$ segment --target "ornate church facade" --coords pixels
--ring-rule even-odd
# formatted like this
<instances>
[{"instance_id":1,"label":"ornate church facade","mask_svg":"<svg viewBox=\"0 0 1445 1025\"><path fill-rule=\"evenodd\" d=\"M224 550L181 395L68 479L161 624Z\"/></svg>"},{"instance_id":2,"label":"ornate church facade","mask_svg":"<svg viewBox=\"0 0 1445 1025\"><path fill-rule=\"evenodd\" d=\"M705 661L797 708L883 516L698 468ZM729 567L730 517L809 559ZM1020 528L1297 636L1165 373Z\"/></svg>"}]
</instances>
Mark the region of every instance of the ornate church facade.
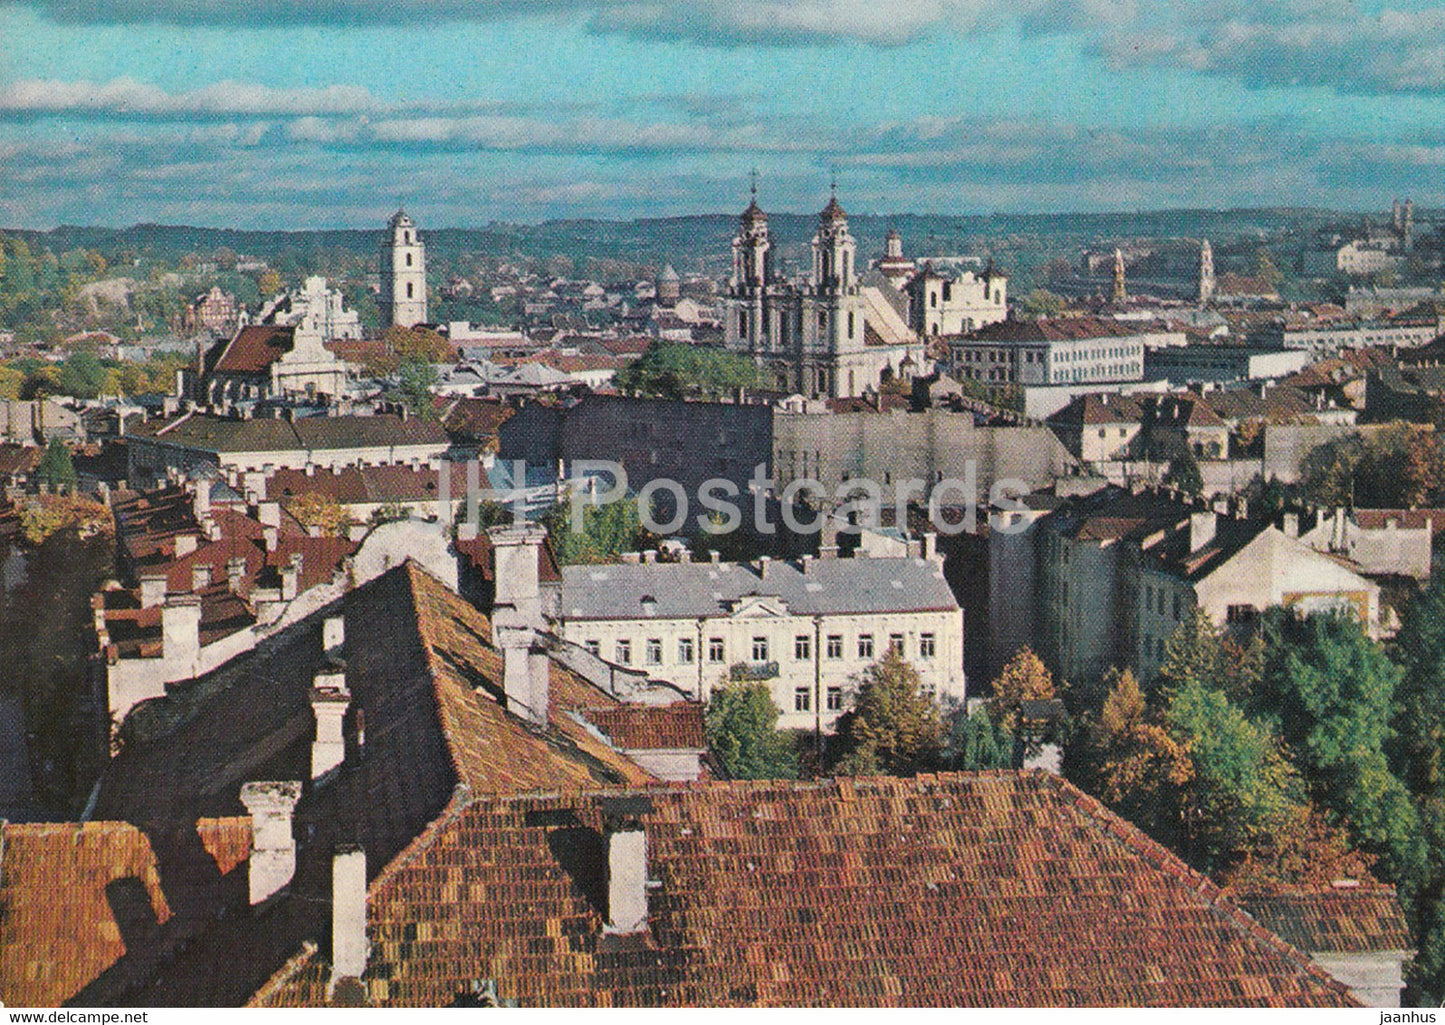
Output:
<instances>
[{"instance_id":1,"label":"ornate church facade","mask_svg":"<svg viewBox=\"0 0 1445 1025\"><path fill-rule=\"evenodd\" d=\"M812 244L812 266L809 274L790 280L775 272L767 216L758 206L755 196L741 217L739 234L733 243L733 270L727 295L724 333L726 348L750 356L776 375L778 389L812 398L852 398L877 389L882 381L916 369L924 357L920 345L875 284L865 283L857 265L857 245L849 230L847 216L834 195L820 214Z\"/></svg>"}]
</instances>

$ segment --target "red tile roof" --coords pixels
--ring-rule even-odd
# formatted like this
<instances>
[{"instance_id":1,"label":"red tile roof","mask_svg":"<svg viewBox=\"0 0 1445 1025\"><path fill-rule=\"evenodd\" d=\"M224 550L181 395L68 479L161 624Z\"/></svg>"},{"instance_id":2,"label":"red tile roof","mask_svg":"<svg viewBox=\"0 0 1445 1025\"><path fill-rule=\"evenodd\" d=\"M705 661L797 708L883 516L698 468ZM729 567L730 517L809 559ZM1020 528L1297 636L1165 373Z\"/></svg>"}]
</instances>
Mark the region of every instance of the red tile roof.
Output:
<instances>
[{"instance_id":1,"label":"red tile roof","mask_svg":"<svg viewBox=\"0 0 1445 1025\"><path fill-rule=\"evenodd\" d=\"M294 346L294 328L275 325L251 325L242 328L224 347L212 370L218 373L263 373L286 352Z\"/></svg>"},{"instance_id":2,"label":"red tile roof","mask_svg":"<svg viewBox=\"0 0 1445 1025\"><path fill-rule=\"evenodd\" d=\"M604 933L603 818L616 790L569 796L536 794L473 802L371 882L368 933L373 947L364 982L370 1001L380 1005L439 1006L453 1003L476 983L494 985L498 999L526 1006L1054 1006L1185 1005L1353 1006L1348 992L1300 953L1258 925L1180 860L1058 777L1029 772L803 782L707 783L623 791L642 799L651 891L647 933L626 937ZM330 971L319 953L296 959L258 995L258 1004L324 1004Z\"/></svg>"},{"instance_id":3,"label":"red tile roof","mask_svg":"<svg viewBox=\"0 0 1445 1025\"><path fill-rule=\"evenodd\" d=\"M707 745L703 706L700 702L682 701L663 706L632 705L626 704L603 708L584 709L580 714L603 734L617 748L624 751L679 749L706 750Z\"/></svg>"},{"instance_id":4,"label":"red tile roof","mask_svg":"<svg viewBox=\"0 0 1445 1025\"><path fill-rule=\"evenodd\" d=\"M996 342L1076 341L1095 339L1132 337L1161 330L1165 326L1150 322L1112 320L1096 317L1061 317L1049 319L1027 320L1006 320L985 325L965 336L969 340Z\"/></svg>"},{"instance_id":5,"label":"red tile roof","mask_svg":"<svg viewBox=\"0 0 1445 1025\"><path fill-rule=\"evenodd\" d=\"M201 819L192 829L151 835L127 823L5 825L0 833L0 1003L10 1006L56 1006L71 999L83 1004L114 1003L152 967L210 922L227 892L245 888L244 871L230 875L248 859L251 832L249 818Z\"/></svg>"},{"instance_id":6,"label":"red tile roof","mask_svg":"<svg viewBox=\"0 0 1445 1025\"><path fill-rule=\"evenodd\" d=\"M1234 900L1263 925L1299 949L1312 953L1352 953L1412 950L1413 946L1402 910L1393 887L1375 885L1338 885L1328 888L1282 890L1274 892L1244 892L1232 894Z\"/></svg>"}]
</instances>

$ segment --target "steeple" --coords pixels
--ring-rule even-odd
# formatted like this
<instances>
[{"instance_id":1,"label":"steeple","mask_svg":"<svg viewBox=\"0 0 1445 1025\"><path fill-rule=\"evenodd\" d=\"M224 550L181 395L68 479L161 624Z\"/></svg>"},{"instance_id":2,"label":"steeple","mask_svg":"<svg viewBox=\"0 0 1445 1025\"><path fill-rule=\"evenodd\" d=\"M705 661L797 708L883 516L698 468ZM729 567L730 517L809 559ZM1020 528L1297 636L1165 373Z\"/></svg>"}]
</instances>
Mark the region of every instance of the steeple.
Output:
<instances>
[{"instance_id":1,"label":"steeple","mask_svg":"<svg viewBox=\"0 0 1445 1025\"><path fill-rule=\"evenodd\" d=\"M749 204L740 217L739 235L733 241L734 257L733 285L739 289L761 288L766 285L768 274L768 253L770 246L767 216L757 203L757 170L751 173Z\"/></svg>"},{"instance_id":2,"label":"steeple","mask_svg":"<svg viewBox=\"0 0 1445 1025\"><path fill-rule=\"evenodd\" d=\"M856 267L856 244L849 232L846 213L838 202L835 180L832 184L828 205L820 212L818 229L813 242L814 257L813 284L821 291L845 292L851 289L854 283Z\"/></svg>"},{"instance_id":3,"label":"steeple","mask_svg":"<svg viewBox=\"0 0 1445 1025\"><path fill-rule=\"evenodd\" d=\"M1127 303L1128 297L1125 282L1125 265L1121 249L1116 247L1114 256L1113 279L1111 302L1118 304Z\"/></svg>"},{"instance_id":4,"label":"steeple","mask_svg":"<svg viewBox=\"0 0 1445 1025\"><path fill-rule=\"evenodd\" d=\"M1216 283L1211 243L1205 238L1201 243L1200 250L1199 276L1198 287L1198 299L1200 303L1207 303L1211 301L1215 293Z\"/></svg>"}]
</instances>

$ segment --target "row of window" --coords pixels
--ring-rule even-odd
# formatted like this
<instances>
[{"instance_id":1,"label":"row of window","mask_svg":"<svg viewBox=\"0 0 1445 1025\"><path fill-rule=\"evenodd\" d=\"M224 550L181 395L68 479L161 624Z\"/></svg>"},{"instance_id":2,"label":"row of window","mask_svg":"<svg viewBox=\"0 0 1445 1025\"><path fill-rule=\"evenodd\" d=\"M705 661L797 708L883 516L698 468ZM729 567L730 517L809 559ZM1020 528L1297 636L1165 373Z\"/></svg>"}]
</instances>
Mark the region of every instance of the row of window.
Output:
<instances>
[{"instance_id":1,"label":"row of window","mask_svg":"<svg viewBox=\"0 0 1445 1025\"><path fill-rule=\"evenodd\" d=\"M643 646L643 661L649 665L661 665L664 660L664 646L661 638L647 638ZM725 638L712 637L707 640L706 661L711 664L726 664L728 660ZM751 639L750 662L768 662L772 659L770 638L757 635ZM683 636L676 641L676 663L692 664L696 657L695 638ZM793 657L795 661L810 661L813 657L813 635L799 634L794 639ZM932 631L919 634L916 656L921 660L932 660L936 655L936 636ZM632 639L618 639L614 645L613 656L616 664L631 665L635 656ZM844 659L844 639L842 634L830 634L825 637L824 657L829 660ZM875 642L873 634L859 634L856 639L857 659L871 659L875 657ZM888 646L906 656L904 634L889 634ZM583 645L590 654L601 658L601 642L590 638Z\"/></svg>"}]
</instances>

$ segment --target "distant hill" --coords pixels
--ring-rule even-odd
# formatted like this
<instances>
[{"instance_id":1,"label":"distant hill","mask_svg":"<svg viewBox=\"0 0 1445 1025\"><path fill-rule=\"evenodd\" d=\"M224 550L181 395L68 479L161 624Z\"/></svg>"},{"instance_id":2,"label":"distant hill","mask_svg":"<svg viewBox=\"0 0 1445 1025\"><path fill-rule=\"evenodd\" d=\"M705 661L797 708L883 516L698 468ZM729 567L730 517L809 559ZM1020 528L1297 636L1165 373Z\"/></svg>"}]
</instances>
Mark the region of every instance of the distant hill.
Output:
<instances>
[{"instance_id":1,"label":"distant hill","mask_svg":"<svg viewBox=\"0 0 1445 1025\"><path fill-rule=\"evenodd\" d=\"M1359 215L1313 209L1180 210L1114 214L891 215L855 215L849 219L863 257L880 252L888 229L899 229L910 254L1017 255L1020 251L1090 245L1130 237L1208 237L1215 241L1298 233L1325 224L1357 220ZM614 258L646 263L670 262L685 270L719 271L727 263L736 226L736 214L703 215L626 221L561 220L532 225L494 223L482 228L440 228L421 225L430 252L445 259L465 252L490 256ZM64 226L45 232L0 229L58 251L82 247L107 251L129 250L172 261L189 252L208 252L224 246L240 254L275 260L286 254L305 261L308 254L340 250L370 257L378 246L382 230L257 231L147 224L122 229ZM813 215L780 213L769 219L776 246L785 257L802 260L816 222Z\"/></svg>"}]
</instances>

